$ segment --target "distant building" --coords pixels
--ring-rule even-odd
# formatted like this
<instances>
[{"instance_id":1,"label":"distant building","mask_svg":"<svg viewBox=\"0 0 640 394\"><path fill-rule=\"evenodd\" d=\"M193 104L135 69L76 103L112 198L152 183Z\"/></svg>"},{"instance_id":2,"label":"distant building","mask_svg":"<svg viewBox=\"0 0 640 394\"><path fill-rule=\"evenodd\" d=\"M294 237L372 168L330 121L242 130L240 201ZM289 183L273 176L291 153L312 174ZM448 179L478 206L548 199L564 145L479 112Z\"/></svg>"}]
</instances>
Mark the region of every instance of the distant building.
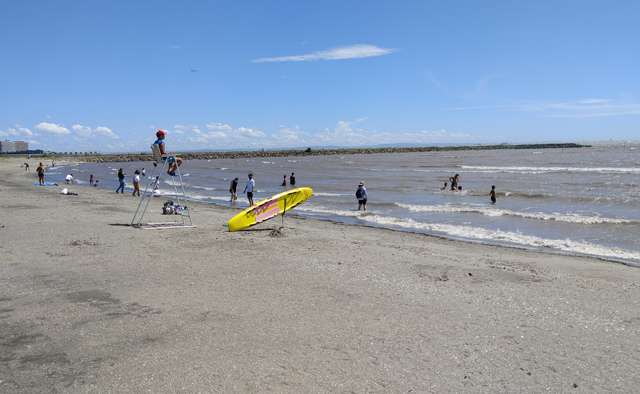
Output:
<instances>
[{"instance_id":1,"label":"distant building","mask_svg":"<svg viewBox=\"0 0 640 394\"><path fill-rule=\"evenodd\" d=\"M29 142L21 141L15 141L15 148L16 152L26 152L29 150L28 143Z\"/></svg>"},{"instance_id":2,"label":"distant building","mask_svg":"<svg viewBox=\"0 0 640 394\"><path fill-rule=\"evenodd\" d=\"M28 143L24 141L16 141L4 140L0 140L0 153L6 153L27 152L28 150Z\"/></svg>"}]
</instances>

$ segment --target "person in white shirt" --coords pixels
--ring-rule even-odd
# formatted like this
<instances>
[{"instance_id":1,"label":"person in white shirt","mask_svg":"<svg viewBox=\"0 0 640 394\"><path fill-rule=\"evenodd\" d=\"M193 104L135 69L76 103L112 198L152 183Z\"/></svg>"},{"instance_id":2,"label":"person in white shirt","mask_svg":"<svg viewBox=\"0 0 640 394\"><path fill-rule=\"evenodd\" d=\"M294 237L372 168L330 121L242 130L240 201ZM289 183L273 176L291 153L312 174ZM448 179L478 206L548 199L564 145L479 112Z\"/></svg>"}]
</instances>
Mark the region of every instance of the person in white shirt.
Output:
<instances>
[{"instance_id":1,"label":"person in white shirt","mask_svg":"<svg viewBox=\"0 0 640 394\"><path fill-rule=\"evenodd\" d=\"M72 174L68 174L65 178L67 184L72 184L74 183L74 179Z\"/></svg>"},{"instance_id":2,"label":"person in white shirt","mask_svg":"<svg viewBox=\"0 0 640 394\"><path fill-rule=\"evenodd\" d=\"M133 196L135 196L137 191L137 195L140 196L140 184L139 186L140 179L140 175L139 177L140 171L136 170L134 173L133 179L133 183L134 187Z\"/></svg>"},{"instance_id":3,"label":"person in white shirt","mask_svg":"<svg viewBox=\"0 0 640 394\"><path fill-rule=\"evenodd\" d=\"M255 186L255 182L253 179L253 174L248 174L248 178L249 178L246 183L246 186L243 192L243 193L247 192L247 196L250 206L254 206L253 198L253 194Z\"/></svg>"}]
</instances>

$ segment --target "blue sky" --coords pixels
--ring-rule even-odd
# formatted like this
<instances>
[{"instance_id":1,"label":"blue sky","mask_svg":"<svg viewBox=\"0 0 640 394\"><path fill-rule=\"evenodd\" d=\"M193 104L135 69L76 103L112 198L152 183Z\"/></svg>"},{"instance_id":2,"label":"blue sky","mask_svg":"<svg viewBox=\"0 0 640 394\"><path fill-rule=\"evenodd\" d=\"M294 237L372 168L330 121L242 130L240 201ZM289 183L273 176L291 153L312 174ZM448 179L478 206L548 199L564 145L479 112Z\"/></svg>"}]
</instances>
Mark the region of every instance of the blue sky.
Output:
<instances>
[{"instance_id":1,"label":"blue sky","mask_svg":"<svg viewBox=\"0 0 640 394\"><path fill-rule=\"evenodd\" d=\"M210 149L248 149L320 146L366 146L397 143L477 143L638 139L640 112L639 60L640 2L636 1L257 1L108 1L27 1L2 3L0 15L0 139L28 140L31 148L58 151L146 152L158 129L168 130L167 150Z\"/></svg>"}]
</instances>

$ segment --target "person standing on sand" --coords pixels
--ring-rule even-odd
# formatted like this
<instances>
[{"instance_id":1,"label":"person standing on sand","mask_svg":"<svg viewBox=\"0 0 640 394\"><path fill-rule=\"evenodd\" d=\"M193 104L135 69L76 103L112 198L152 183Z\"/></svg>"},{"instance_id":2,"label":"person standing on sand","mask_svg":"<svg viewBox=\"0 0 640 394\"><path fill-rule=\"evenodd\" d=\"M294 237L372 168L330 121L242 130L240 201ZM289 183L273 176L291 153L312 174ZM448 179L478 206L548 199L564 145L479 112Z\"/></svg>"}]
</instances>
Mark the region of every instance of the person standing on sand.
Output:
<instances>
[{"instance_id":1,"label":"person standing on sand","mask_svg":"<svg viewBox=\"0 0 640 394\"><path fill-rule=\"evenodd\" d=\"M39 183L42 186L44 186L45 182L44 177L45 170L42 162L40 162L39 165L39 167L37 167L36 171L38 175Z\"/></svg>"},{"instance_id":2,"label":"person standing on sand","mask_svg":"<svg viewBox=\"0 0 640 394\"><path fill-rule=\"evenodd\" d=\"M160 152L163 157L163 161L165 161L167 157L174 158L169 160L169 168L167 172L170 176L176 176L176 171L178 167L182 164L182 159L178 157L172 156L165 152L165 146L164 142L165 136L167 132L162 130L158 130L156 134L158 139L153 143L159 145Z\"/></svg>"},{"instance_id":3,"label":"person standing on sand","mask_svg":"<svg viewBox=\"0 0 640 394\"><path fill-rule=\"evenodd\" d=\"M248 179L246 183L246 186L243 192L244 194L246 191L250 207L254 205L253 198L253 194L255 186L255 182L253 179L253 174L248 174Z\"/></svg>"},{"instance_id":4,"label":"person standing on sand","mask_svg":"<svg viewBox=\"0 0 640 394\"><path fill-rule=\"evenodd\" d=\"M492 185L491 191L490 192L490 196L492 204L495 204L496 202L496 198L495 185Z\"/></svg>"},{"instance_id":5,"label":"person standing on sand","mask_svg":"<svg viewBox=\"0 0 640 394\"><path fill-rule=\"evenodd\" d=\"M237 177L231 182L229 192L230 190L231 196L231 202L237 200L237 187L239 180Z\"/></svg>"},{"instance_id":6,"label":"person standing on sand","mask_svg":"<svg viewBox=\"0 0 640 394\"><path fill-rule=\"evenodd\" d=\"M120 168L118 174L119 183L119 187L117 188L116 192L117 194L120 189L122 192L122 194L124 194L125 180L125 175L122 168Z\"/></svg>"},{"instance_id":7,"label":"person standing on sand","mask_svg":"<svg viewBox=\"0 0 640 394\"><path fill-rule=\"evenodd\" d=\"M296 182L294 173L292 172L291 176L290 177L290 184L291 186L295 186Z\"/></svg>"},{"instance_id":8,"label":"person standing on sand","mask_svg":"<svg viewBox=\"0 0 640 394\"><path fill-rule=\"evenodd\" d=\"M140 175L140 173L137 169L134 173L133 180L134 191L133 191L132 195L135 196L137 191L137 195L139 196L141 195L140 190L140 183L139 185L140 179L139 173Z\"/></svg>"},{"instance_id":9,"label":"person standing on sand","mask_svg":"<svg viewBox=\"0 0 640 394\"><path fill-rule=\"evenodd\" d=\"M367 200L367 194L366 189L364 186L365 182L361 180L358 187L356 192L356 196L358 200L359 205L357 210L361 210L362 207L365 212L367 210L366 206Z\"/></svg>"},{"instance_id":10,"label":"person standing on sand","mask_svg":"<svg viewBox=\"0 0 640 394\"><path fill-rule=\"evenodd\" d=\"M93 186L94 182L94 179L92 173L90 176L90 186Z\"/></svg>"},{"instance_id":11,"label":"person standing on sand","mask_svg":"<svg viewBox=\"0 0 640 394\"><path fill-rule=\"evenodd\" d=\"M24 164L25 170L25 171L30 170L29 164L25 162Z\"/></svg>"},{"instance_id":12,"label":"person standing on sand","mask_svg":"<svg viewBox=\"0 0 640 394\"><path fill-rule=\"evenodd\" d=\"M68 174L65 178L66 183L68 184L72 184L74 183L73 174Z\"/></svg>"}]
</instances>

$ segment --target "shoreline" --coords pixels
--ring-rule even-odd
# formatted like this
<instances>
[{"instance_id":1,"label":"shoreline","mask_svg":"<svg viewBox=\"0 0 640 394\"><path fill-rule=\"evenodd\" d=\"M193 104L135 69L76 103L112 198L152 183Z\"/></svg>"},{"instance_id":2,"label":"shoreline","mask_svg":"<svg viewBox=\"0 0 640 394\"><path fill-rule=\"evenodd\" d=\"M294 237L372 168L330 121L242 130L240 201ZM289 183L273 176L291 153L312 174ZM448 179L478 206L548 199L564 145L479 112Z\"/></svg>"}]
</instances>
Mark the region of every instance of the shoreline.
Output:
<instances>
[{"instance_id":1,"label":"shoreline","mask_svg":"<svg viewBox=\"0 0 640 394\"><path fill-rule=\"evenodd\" d=\"M58 195L60 188L31 186L38 177L19 168L19 161L0 160L0 237L0 333L3 361L0 365L0 391L13 393L52 392L283 392L287 393L370 392L478 393L513 392L634 392L640 361L638 356L640 271L626 265L582 257L451 240L435 236L289 215L279 237L271 235L280 220L268 221L242 232L229 232L221 225L237 212L226 206L190 201L195 228L170 230L134 229L129 224L139 200L117 195L108 189L81 187L77 196ZM145 222L174 220L159 214L159 205L152 200Z\"/></svg>"},{"instance_id":2,"label":"shoreline","mask_svg":"<svg viewBox=\"0 0 640 394\"><path fill-rule=\"evenodd\" d=\"M297 215L296 216L313 220L321 220L349 225L385 229L389 230L436 237L453 241L467 243L534 251L545 253L597 259L606 262L610 262L624 265L635 268L640 268L640 262L602 255L583 253L550 248L545 246L536 247L536 246L511 243L487 240L479 240L468 238L431 233L425 230L404 228L396 228L386 227L382 224L378 225L363 223L355 223L348 221L338 219L322 218L307 216L292 211L289 216ZM194 199L189 199L190 202L195 202L205 204L210 204L224 208L228 208L236 210L239 212L246 208L236 207L232 207L227 204L216 201L206 201ZM63 166L70 166L85 163L80 161L73 161L56 164L56 167ZM80 184L76 184L77 186L88 187L88 185ZM100 186L97 189L112 190ZM65 185L63 181L59 186ZM163 198L171 198L169 195ZM153 196L156 197L164 197L162 196ZM50 167L45 166L46 169Z\"/></svg>"}]
</instances>

